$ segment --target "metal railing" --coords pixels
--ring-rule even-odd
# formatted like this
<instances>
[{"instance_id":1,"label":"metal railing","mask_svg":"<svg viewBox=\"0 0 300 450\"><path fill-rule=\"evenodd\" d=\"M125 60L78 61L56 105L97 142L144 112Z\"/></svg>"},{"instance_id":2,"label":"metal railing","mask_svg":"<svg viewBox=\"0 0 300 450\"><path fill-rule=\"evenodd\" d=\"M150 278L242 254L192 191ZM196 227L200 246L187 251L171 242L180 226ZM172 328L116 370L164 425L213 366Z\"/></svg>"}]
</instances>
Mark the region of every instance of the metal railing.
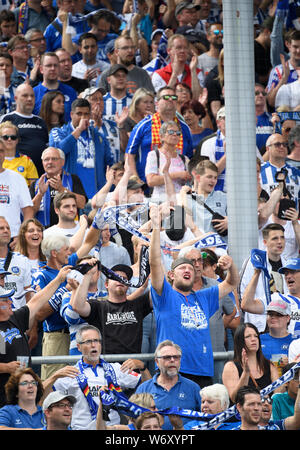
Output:
<instances>
[{"instance_id":1,"label":"metal railing","mask_svg":"<svg viewBox=\"0 0 300 450\"><path fill-rule=\"evenodd\" d=\"M62 364L66 363L71 365L76 363L81 357L81 355L57 355L53 356L35 356L31 358L32 364L36 365L47 364ZM115 362L124 361L128 359L138 359L144 361L150 361L154 360L154 353L145 353L143 354L124 354L106 355L102 355L102 358L108 362ZM233 355L233 350L228 352L214 352L213 354L214 360L219 361L226 361L232 359Z\"/></svg>"}]
</instances>

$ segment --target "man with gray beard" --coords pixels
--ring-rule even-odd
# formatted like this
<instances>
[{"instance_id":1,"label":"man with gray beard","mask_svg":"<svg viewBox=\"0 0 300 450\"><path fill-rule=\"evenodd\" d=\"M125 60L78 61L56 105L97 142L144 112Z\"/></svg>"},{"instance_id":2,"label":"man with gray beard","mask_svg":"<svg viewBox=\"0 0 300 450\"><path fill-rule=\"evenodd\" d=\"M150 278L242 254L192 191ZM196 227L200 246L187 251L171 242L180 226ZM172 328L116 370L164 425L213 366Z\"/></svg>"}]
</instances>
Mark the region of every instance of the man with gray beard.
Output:
<instances>
[{"instance_id":1,"label":"man with gray beard","mask_svg":"<svg viewBox=\"0 0 300 450\"><path fill-rule=\"evenodd\" d=\"M200 387L194 382L184 377L179 374L182 351L180 347L171 340L165 340L158 345L155 352L155 361L159 370L159 374L157 374L151 379L146 381L137 387L136 393L148 393L152 394L155 400L155 404L158 409L162 409L176 407L200 411L201 400L200 397ZM162 429L173 429L168 417L166 416ZM190 419L183 419L183 423L187 422Z\"/></svg>"}]
</instances>

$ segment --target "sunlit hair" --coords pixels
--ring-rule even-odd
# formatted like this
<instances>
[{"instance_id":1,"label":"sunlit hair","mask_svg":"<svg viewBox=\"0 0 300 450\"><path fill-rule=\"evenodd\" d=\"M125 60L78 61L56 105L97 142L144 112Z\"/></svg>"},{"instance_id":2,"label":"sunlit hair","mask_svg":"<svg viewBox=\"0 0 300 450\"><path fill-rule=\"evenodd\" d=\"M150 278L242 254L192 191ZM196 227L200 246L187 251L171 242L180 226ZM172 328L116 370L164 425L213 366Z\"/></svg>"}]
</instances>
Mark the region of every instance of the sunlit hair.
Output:
<instances>
[{"instance_id":1,"label":"sunlit hair","mask_svg":"<svg viewBox=\"0 0 300 450\"><path fill-rule=\"evenodd\" d=\"M134 94L130 105L129 108L129 116L131 116L135 114L136 110L137 107L143 98L147 96L150 96L153 100L154 102L155 97L154 93L142 87L138 89L137 89Z\"/></svg>"},{"instance_id":2,"label":"sunlit hair","mask_svg":"<svg viewBox=\"0 0 300 450\"><path fill-rule=\"evenodd\" d=\"M222 384L218 383L204 387L200 391L201 400L204 396L205 397L212 400L219 400L221 405L221 409L225 410L229 408L230 402L228 391L226 387Z\"/></svg>"}]
</instances>

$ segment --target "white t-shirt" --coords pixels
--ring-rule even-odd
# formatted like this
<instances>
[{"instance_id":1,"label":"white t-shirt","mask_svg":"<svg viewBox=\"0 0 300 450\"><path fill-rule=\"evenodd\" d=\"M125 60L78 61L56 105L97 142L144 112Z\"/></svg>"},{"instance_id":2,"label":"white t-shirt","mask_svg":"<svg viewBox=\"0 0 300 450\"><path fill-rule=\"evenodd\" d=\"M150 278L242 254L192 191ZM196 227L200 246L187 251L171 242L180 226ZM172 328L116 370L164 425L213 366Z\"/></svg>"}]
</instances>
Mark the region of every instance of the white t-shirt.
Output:
<instances>
[{"instance_id":1,"label":"white t-shirt","mask_svg":"<svg viewBox=\"0 0 300 450\"><path fill-rule=\"evenodd\" d=\"M33 206L33 204L27 184L23 176L9 169L6 169L0 173L0 215L5 217L10 226L11 232L11 236L14 237L18 235L19 230L21 223L21 217L22 209L28 206Z\"/></svg>"},{"instance_id":2,"label":"white t-shirt","mask_svg":"<svg viewBox=\"0 0 300 450\"><path fill-rule=\"evenodd\" d=\"M300 102L300 84L299 80L294 81L294 82L286 84L280 87L276 95L275 102L275 108L282 106L289 106L291 110L298 106Z\"/></svg>"},{"instance_id":3,"label":"white t-shirt","mask_svg":"<svg viewBox=\"0 0 300 450\"><path fill-rule=\"evenodd\" d=\"M99 74L110 67L109 64L103 61L98 61L94 64L92 65L88 65L83 62L83 60L81 60L73 64L72 71L72 76L73 76L80 79L84 79L84 76L87 70L95 68L99 68L99 72L98 75L93 79L96 79Z\"/></svg>"},{"instance_id":4,"label":"white t-shirt","mask_svg":"<svg viewBox=\"0 0 300 450\"><path fill-rule=\"evenodd\" d=\"M71 237L78 231L80 227L79 223L78 223L72 228L62 228L57 225L54 225L44 230L43 237L44 239L50 235L59 234L61 234L67 237Z\"/></svg>"},{"instance_id":5,"label":"white t-shirt","mask_svg":"<svg viewBox=\"0 0 300 450\"><path fill-rule=\"evenodd\" d=\"M166 160L165 155L161 152L159 152L159 168L158 165L158 160L155 150L148 152L145 169L145 176L152 174L162 175L162 170L165 164ZM178 154L175 158L171 158L171 162L169 170L170 173L186 171L185 165L181 157ZM163 201L165 200L165 186L164 184L160 186L155 186L152 193L151 198L156 200ZM179 193L182 187L186 182L182 179L177 179L173 181L175 193Z\"/></svg>"},{"instance_id":6,"label":"white t-shirt","mask_svg":"<svg viewBox=\"0 0 300 450\"><path fill-rule=\"evenodd\" d=\"M92 418L87 401L76 379L77 378L64 377L56 381L54 385L54 389L71 395L75 396L77 400L73 408L71 427L73 429L85 429L91 426ZM102 386L106 386L107 382L105 378L103 368L98 365L93 369L91 365L84 368L84 374L88 380L89 389L93 399L98 406L99 404L99 391ZM117 381L121 388L130 388L134 389L138 384L141 376L135 372L125 373L120 370L121 365L118 363L111 363L116 375ZM120 417L116 410L111 410L109 414L110 421L106 425L114 425L120 423ZM79 367L77 363L75 367Z\"/></svg>"},{"instance_id":7,"label":"white t-shirt","mask_svg":"<svg viewBox=\"0 0 300 450\"><path fill-rule=\"evenodd\" d=\"M32 267L28 258L25 256L17 252L12 252L12 258L8 268L8 270L11 274L5 276L5 288L10 290L11 289L15 289L15 293L12 297L13 303L13 309L18 309L26 304L25 294L21 296L21 298L16 299L19 295L23 293L25 287L31 287L31 269ZM5 258L0 258L0 267L3 267L5 262Z\"/></svg>"}]
</instances>

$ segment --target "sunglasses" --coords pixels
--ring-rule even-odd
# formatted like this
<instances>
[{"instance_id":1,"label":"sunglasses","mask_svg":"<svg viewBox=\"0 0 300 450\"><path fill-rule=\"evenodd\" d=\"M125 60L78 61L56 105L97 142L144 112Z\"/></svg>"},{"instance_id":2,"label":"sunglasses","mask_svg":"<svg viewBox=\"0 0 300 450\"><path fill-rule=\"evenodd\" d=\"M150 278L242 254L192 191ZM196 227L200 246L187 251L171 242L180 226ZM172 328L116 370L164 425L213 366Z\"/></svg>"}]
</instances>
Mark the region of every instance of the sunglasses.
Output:
<instances>
[{"instance_id":1,"label":"sunglasses","mask_svg":"<svg viewBox=\"0 0 300 450\"><path fill-rule=\"evenodd\" d=\"M178 96L176 95L164 95L159 98L161 98L165 100L169 100L171 99L175 101L179 100L178 99Z\"/></svg>"},{"instance_id":2,"label":"sunglasses","mask_svg":"<svg viewBox=\"0 0 300 450\"><path fill-rule=\"evenodd\" d=\"M265 402L269 404L272 404L273 402L273 400L269 397L263 397L261 400L262 403L266 403Z\"/></svg>"},{"instance_id":3,"label":"sunglasses","mask_svg":"<svg viewBox=\"0 0 300 450\"><path fill-rule=\"evenodd\" d=\"M263 91L255 91L255 96L256 96L260 95L267 96L267 93Z\"/></svg>"},{"instance_id":4,"label":"sunglasses","mask_svg":"<svg viewBox=\"0 0 300 450\"><path fill-rule=\"evenodd\" d=\"M10 139L14 141L18 139L18 136L16 135L3 135L2 138L6 141Z\"/></svg>"},{"instance_id":5,"label":"sunglasses","mask_svg":"<svg viewBox=\"0 0 300 450\"><path fill-rule=\"evenodd\" d=\"M180 136L181 134L181 132L180 131L176 131L171 129L169 130L167 130L167 134L172 135Z\"/></svg>"},{"instance_id":6,"label":"sunglasses","mask_svg":"<svg viewBox=\"0 0 300 450\"><path fill-rule=\"evenodd\" d=\"M223 30L219 31L221 30L214 30L213 33L214 34L217 36L221 33L223 36Z\"/></svg>"}]
</instances>

